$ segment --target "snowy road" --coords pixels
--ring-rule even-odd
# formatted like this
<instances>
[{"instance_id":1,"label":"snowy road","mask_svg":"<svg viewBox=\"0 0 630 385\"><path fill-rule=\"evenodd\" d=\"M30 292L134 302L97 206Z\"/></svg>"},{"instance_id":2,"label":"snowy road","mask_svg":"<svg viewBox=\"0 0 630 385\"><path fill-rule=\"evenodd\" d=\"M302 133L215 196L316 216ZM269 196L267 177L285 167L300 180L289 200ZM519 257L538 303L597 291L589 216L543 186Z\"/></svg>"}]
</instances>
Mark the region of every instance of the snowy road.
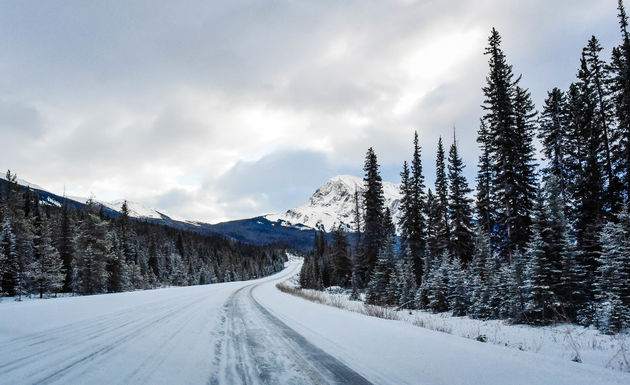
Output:
<instances>
[{"instance_id":1,"label":"snowy road","mask_svg":"<svg viewBox=\"0 0 630 385\"><path fill-rule=\"evenodd\" d=\"M300 266L294 262L282 272L274 276L254 281L84 297L65 298L18 303L0 302L0 384L58 383L63 384L259 384L361 383L422 384L629 384L630 375L498 347L420 328L402 322L382 320L316 304L279 292L273 283L294 273Z\"/></svg>"},{"instance_id":2,"label":"snowy road","mask_svg":"<svg viewBox=\"0 0 630 385\"><path fill-rule=\"evenodd\" d=\"M254 300L251 293L257 287L294 274L299 265L294 265L275 276L255 281L98 296L71 298L25 303L5 303L0 305L0 383L12 384L33 383L45 384L60 383L180 384L185 383L233 384L284 383L290 384L369 383L365 379L331 356L307 341L268 312ZM98 316L84 317L95 312Z\"/></svg>"},{"instance_id":3,"label":"snowy road","mask_svg":"<svg viewBox=\"0 0 630 385\"><path fill-rule=\"evenodd\" d=\"M230 296L224 308L226 313L222 315L215 350L214 365L219 369L212 375L210 384L233 384L237 383L256 384L327 384L332 383L349 384L369 384L368 381L336 359L311 343L270 313L253 298L252 291L266 282L246 285ZM294 273L296 265L289 270L288 276Z\"/></svg>"}]
</instances>

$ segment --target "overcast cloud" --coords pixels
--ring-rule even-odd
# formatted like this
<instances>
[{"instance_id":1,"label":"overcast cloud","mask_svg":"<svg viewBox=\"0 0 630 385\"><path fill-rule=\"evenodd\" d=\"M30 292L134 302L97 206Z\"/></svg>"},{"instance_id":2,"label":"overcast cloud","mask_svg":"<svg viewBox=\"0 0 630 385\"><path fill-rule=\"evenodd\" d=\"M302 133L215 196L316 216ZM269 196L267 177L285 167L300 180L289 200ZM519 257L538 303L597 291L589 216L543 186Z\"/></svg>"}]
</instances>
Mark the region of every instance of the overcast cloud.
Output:
<instances>
[{"instance_id":1,"label":"overcast cloud","mask_svg":"<svg viewBox=\"0 0 630 385\"><path fill-rule=\"evenodd\" d=\"M414 129L420 133L428 184L432 184L435 146L440 135L449 143L456 125L470 184L474 184L477 153L475 139L487 66L483 51L491 27L501 31L507 56L540 106L547 90L555 86L565 88L574 78L581 49L593 33L600 39L608 59L611 47L619 41L615 0L439 1L158 1L61 1L51 2L0 1L0 167L18 172L18 176L58 193L83 196L93 194L102 201L125 197L186 218L214 222L285 210L306 201L314 189L337 173L360 174L366 148L373 145L379 157L385 179L396 183L402 161L408 158Z\"/></svg>"}]
</instances>

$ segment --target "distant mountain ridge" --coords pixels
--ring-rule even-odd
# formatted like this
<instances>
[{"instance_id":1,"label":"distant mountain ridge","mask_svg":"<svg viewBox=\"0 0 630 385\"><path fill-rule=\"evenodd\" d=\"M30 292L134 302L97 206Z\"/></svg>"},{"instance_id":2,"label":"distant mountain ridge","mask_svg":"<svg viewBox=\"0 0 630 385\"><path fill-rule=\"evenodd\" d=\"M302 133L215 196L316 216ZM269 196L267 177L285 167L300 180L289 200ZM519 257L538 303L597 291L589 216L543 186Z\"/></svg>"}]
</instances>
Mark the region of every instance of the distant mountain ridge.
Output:
<instances>
[{"instance_id":1,"label":"distant mountain ridge","mask_svg":"<svg viewBox=\"0 0 630 385\"><path fill-rule=\"evenodd\" d=\"M282 242L298 249L305 250L311 248L315 231L330 232L340 226L344 231L353 232L356 226L355 219L355 207L354 194L357 189L360 193L363 186L363 179L352 175L339 175L330 179L317 189L305 204L286 211L282 213L270 214L252 218L229 221L215 224L186 220L167 214L160 210L148 207L140 203L127 200L130 217L180 229L198 232L207 235L215 235L259 245L276 242ZM37 193L42 204L60 207L64 198L71 207L83 208L89 198L75 197L63 197L50 192L35 184L22 180L17 181L24 188L28 187ZM400 198L399 185L384 181L383 186L386 204L390 209L396 223L400 216ZM110 202L94 200L102 206L105 214L112 217L119 217L124 198ZM7 181L0 177L0 184L5 185Z\"/></svg>"}]
</instances>

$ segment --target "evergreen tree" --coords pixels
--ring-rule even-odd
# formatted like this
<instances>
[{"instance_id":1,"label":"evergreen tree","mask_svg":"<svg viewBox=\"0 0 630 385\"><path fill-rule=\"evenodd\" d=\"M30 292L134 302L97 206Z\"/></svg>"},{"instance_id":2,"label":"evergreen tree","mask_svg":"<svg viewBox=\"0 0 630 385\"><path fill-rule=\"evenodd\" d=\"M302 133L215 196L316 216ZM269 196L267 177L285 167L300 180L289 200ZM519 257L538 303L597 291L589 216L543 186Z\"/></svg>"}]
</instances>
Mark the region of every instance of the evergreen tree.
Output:
<instances>
[{"instance_id":1,"label":"evergreen tree","mask_svg":"<svg viewBox=\"0 0 630 385\"><path fill-rule=\"evenodd\" d=\"M363 245L361 219L363 214L361 206L361 202L359 190L355 185L354 200L355 230L355 239L354 249L350 255L351 269L351 280L352 292L350 297L353 301L359 298L358 289L361 285L360 278L360 262L363 261L362 244Z\"/></svg>"},{"instance_id":2,"label":"evergreen tree","mask_svg":"<svg viewBox=\"0 0 630 385\"><path fill-rule=\"evenodd\" d=\"M129 278L127 274L127 264L125 263L124 248L123 243L114 232L110 237L111 243L109 255L109 259L106 261L108 276L108 283L107 287L109 292L120 292L129 289Z\"/></svg>"},{"instance_id":3,"label":"evergreen tree","mask_svg":"<svg viewBox=\"0 0 630 385\"><path fill-rule=\"evenodd\" d=\"M515 247L521 249L528 243L531 233L531 213L536 194L537 184L535 171L536 167L533 141L536 126L535 122L536 112L528 90L522 88L517 84L515 88L514 102L515 120L515 126L517 138L515 151L518 155L514 166L515 174L514 185L510 195L514 197L514 209L515 217L513 221L514 228L519 230L513 236Z\"/></svg>"},{"instance_id":4,"label":"evergreen tree","mask_svg":"<svg viewBox=\"0 0 630 385\"><path fill-rule=\"evenodd\" d=\"M619 0L618 5L620 30L622 38L622 42L620 46L614 48L609 69L611 76L609 84L611 100L614 106L614 111L617 125L612 134L613 149L612 149L615 166L615 173L621 176L622 180L620 181L622 193L621 195L626 199L630 199L630 38L628 32L628 20L622 0Z\"/></svg>"},{"instance_id":5,"label":"evergreen tree","mask_svg":"<svg viewBox=\"0 0 630 385\"><path fill-rule=\"evenodd\" d=\"M366 299L368 303L380 305L391 305L396 303L397 299L392 289L391 280L395 276L394 227L388 207L386 209L383 218L383 231L385 238L383 244L379 250L378 258L369 282L367 286Z\"/></svg>"},{"instance_id":6,"label":"evergreen tree","mask_svg":"<svg viewBox=\"0 0 630 385\"><path fill-rule=\"evenodd\" d=\"M472 220L471 199L467 196L471 191L463 174L464 165L458 153L455 136L449 152L448 176L450 187L450 192L448 198L448 210L450 222L450 246L451 254L465 264L469 263L473 246L472 237Z\"/></svg>"},{"instance_id":7,"label":"evergreen tree","mask_svg":"<svg viewBox=\"0 0 630 385\"><path fill-rule=\"evenodd\" d=\"M606 210L612 213L618 212L622 201L620 196L621 190L620 182L613 170L612 153L613 146L611 133L612 119L612 110L610 104L610 94L607 85L610 81L610 74L605 63L600 57L600 53L602 48L595 36L592 36L587 45L583 50L583 58L585 66L582 76L586 79L585 86L588 87L588 96L591 98L593 107L593 124L600 137L602 149L601 159L598 159L602 165L602 175L605 185L604 203Z\"/></svg>"},{"instance_id":8,"label":"evergreen tree","mask_svg":"<svg viewBox=\"0 0 630 385\"><path fill-rule=\"evenodd\" d=\"M409 235L415 231L413 228L413 218L412 191L410 183L410 179L409 168L406 160L403 164L403 168L400 174L401 178L400 191L401 197L399 207L401 214L399 222L399 228L401 234L399 238L401 254L401 258L411 258L411 252L409 242Z\"/></svg>"},{"instance_id":9,"label":"evergreen tree","mask_svg":"<svg viewBox=\"0 0 630 385\"><path fill-rule=\"evenodd\" d=\"M9 296L15 296L19 290L19 281L20 267L18 261L16 238L14 234L10 220L5 217L0 234L0 258L2 269L2 292Z\"/></svg>"},{"instance_id":10,"label":"evergreen tree","mask_svg":"<svg viewBox=\"0 0 630 385\"><path fill-rule=\"evenodd\" d=\"M408 195L406 211L402 215L406 217L404 225L407 232L407 244L416 279L416 283L420 283L423 275L423 262L426 245L426 225L424 216L425 208L425 191L424 179L421 160L421 149L419 143L418 133L416 131L414 135L412 159L411 163L408 187Z\"/></svg>"},{"instance_id":11,"label":"evergreen tree","mask_svg":"<svg viewBox=\"0 0 630 385\"><path fill-rule=\"evenodd\" d=\"M604 182L600 160L603 160L601 134L596 123L595 115L596 111L593 93L593 88L590 84L591 78L586 60L583 54L578 75L579 81L570 93L571 110L573 115L575 135L580 143L576 151L578 157L575 164L574 174L576 178L574 190L575 203L574 212L577 246L580 251L577 264L585 270L583 284L582 297L576 298L576 302L580 304L579 310L581 323L591 323L593 313L591 308L595 292L592 284L598 264L597 258L601 250L600 238L599 236L604 218Z\"/></svg>"},{"instance_id":12,"label":"evergreen tree","mask_svg":"<svg viewBox=\"0 0 630 385\"><path fill-rule=\"evenodd\" d=\"M72 291L72 283L73 279L72 268L72 260L74 252L72 248L72 226L68 204L67 199L64 197L61 209L61 218L59 224L57 243L57 248L62 259L63 263L63 270L65 273L63 291L69 292Z\"/></svg>"},{"instance_id":13,"label":"evergreen tree","mask_svg":"<svg viewBox=\"0 0 630 385\"><path fill-rule=\"evenodd\" d=\"M573 298L579 285L575 274L576 254L569 235L569 226L564 213L564 204L561 194L561 188L555 176L551 173L548 177L535 208L534 227L534 235L528 249L526 273L526 287L528 295L527 311L530 322L543 323L553 319L569 320L573 318Z\"/></svg>"},{"instance_id":14,"label":"evergreen tree","mask_svg":"<svg viewBox=\"0 0 630 385\"><path fill-rule=\"evenodd\" d=\"M416 279L411 259L400 259L398 262L398 276L399 284L397 294L398 302L397 304L402 308L410 309L415 307L414 305L415 295L417 290Z\"/></svg>"},{"instance_id":15,"label":"evergreen tree","mask_svg":"<svg viewBox=\"0 0 630 385\"><path fill-rule=\"evenodd\" d=\"M450 238L448 203L448 182L446 174L445 161L445 154L442 142L442 138L440 137L438 142L438 146L436 158L436 175L435 188L437 212L436 222L434 224L436 231L437 250L440 255L449 252Z\"/></svg>"},{"instance_id":16,"label":"evergreen tree","mask_svg":"<svg viewBox=\"0 0 630 385\"><path fill-rule=\"evenodd\" d=\"M553 175L558 182L562 199L565 205L569 205L568 187L571 182L570 177L570 172L567 163L568 152L571 146L568 136L569 122L569 117L566 98L564 92L557 88L554 89L548 93L543 111L539 120L539 136L543 145L543 153L547 159L548 163L544 170L546 175Z\"/></svg>"},{"instance_id":17,"label":"evergreen tree","mask_svg":"<svg viewBox=\"0 0 630 385\"><path fill-rule=\"evenodd\" d=\"M547 212L546 213L549 237L549 246L551 275L553 279L553 285L554 301L553 306L557 316L561 316L568 320L573 319L573 293L579 290L575 274L576 254L572 239L570 226L566 217L564 201L562 197L562 187L559 181L553 174L547 178L544 188Z\"/></svg>"},{"instance_id":18,"label":"evergreen tree","mask_svg":"<svg viewBox=\"0 0 630 385\"><path fill-rule=\"evenodd\" d=\"M430 189L428 189L425 207L426 211L425 215L426 217L426 256L429 257L439 255L438 238L439 238L438 231L438 227L436 224L439 220L440 210L435 196Z\"/></svg>"},{"instance_id":19,"label":"evergreen tree","mask_svg":"<svg viewBox=\"0 0 630 385\"><path fill-rule=\"evenodd\" d=\"M471 263L470 269L471 281L471 293L470 314L475 317L483 319L496 318L498 315L499 309L504 298L504 294L500 292L500 277L499 273L501 268L500 258L497 253L493 252L488 235L482 230L477 228L476 232L475 249Z\"/></svg>"},{"instance_id":20,"label":"evergreen tree","mask_svg":"<svg viewBox=\"0 0 630 385\"><path fill-rule=\"evenodd\" d=\"M604 322L602 326L606 332L613 333L630 328L630 215L625 205L615 222L609 222L605 225L601 235L602 239L602 250L596 283L598 294L598 299L602 302Z\"/></svg>"},{"instance_id":21,"label":"evergreen tree","mask_svg":"<svg viewBox=\"0 0 630 385\"><path fill-rule=\"evenodd\" d=\"M447 255L443 254L439 264L432 271L429 279L429 283L425 285L428 289L427 292L428 302L427 307L434 312L443 312L449 310L449 301L448 297L449 291L449 270L448 266L449 264Z\"/></svg>"},{"instance_id":22,"label":"evergreen tree","mask_svg":"<svg viewBox=\"0 0 630 385\"><path fill-rule=\"evenodd\" d=\"M495 252L491 252L488 256L484 269L487 282L486 287L482 290L486 292L481 296L486 299L483 304L480 306L482 318L498 318L501 310L509 294L505 292L504 280L505 278L501 273L503 270L505 264L507 264L499 254ZM519 254L517 250L515 257Z\"/></svg>"},{"instance_id":23,"label":"evergreen tree","mask_svg":"<svg viewBox=\"0 0 630 385\"><path fill-rule=\"evenodd\" d=\"M111 259L111 244L107 221L101 219L97 213L100 209L93 204L87 206L85 216L81 222L77 233L75 236L73 249L76 251L73 261L73 265L75 277L74 288L81 294L91 294L100 293L106 291L108 275L107 270L107 261Z\"/></svg>"},{"instance_id":24,"label":"evergreen tree","mask_svg":"<svg viewBox=\"0 0 630 385\"><path fill-rule=\"evenodd\" d=\"M27 275L33 281L36 289L39 293L41 299L44 294L57 293L62 289L65 276L63 269L63 262L57 250L53 245L51 230L49 221L45 221L38 227L38 233L35 240L35 260L28 266Z\"/></svg>"},{"instance_id":25,"label":"evergreen tree","mask_svg":"<svg viewBox=\"0 0 630 385\"><path fill-rule=\"evenodd\" d=\"M490 154L490 147L491 139L490 134L486 125L482 119L480 123L480 127L477 140L479 144L481 153L479 157L477 179L476 212L480 230L485 232L488 235L492 234L494 229L494 218L495 210L491 196L493 175L492 172Z\"/></svg>"},{"instance_id":26,"label":"evergreen tree","mask_svg":"<svg viewBox=\"0 0 630 385\"><path fill-rule=\"evenodd\" d=\"M501 47L501 38L498 32L493 28L485 54L490 56L489 62L490 72L487 78L487 84L483 89L485 97L483 108L487 111L484 117L488 130L487 142L492 174L491 192L490 198L497 203L496 214L496 223L497 239L504 258L510 261L516 249L524 246L529 237L529 215L533 190L533 148L531 143L533 108L528 92L517 86L521 78L513 80L512 67L508 64Z\"/></svg>"},{"instance_id":27,"label":"evergreen tree","mask_svg":"<svg viewBox=\"0 0 630 385\"><path fill-rule=\"evenodd\" d=\"M482 230L482 225L478 224L475 230L474 250L471 262L468 266L468 275L470 282L470 304L468 312L474 316L479 317L483 317L483 309L484 305L487 300L486 291L488 279L485 268L487 260L492 252L490 243L489 236L483 228Z\"/></svg>"},{"instance_id":28,"label":"evergreen tree","mask_svg":"<svg viewBox=\"0 0 630 385\"><path fill-rule=\"evenodd\" d=\"M349 256L349 245L345 234L342 230L340 225L332 234L331 256L332 262L333 276L332 283L336 285L347 287L350 283L352 271Z\"/></svg>"},{"instance_id":29,"label":"evergreen tree","mask_svg":"<svg viewBox=\"0 0 630 385\"><path fill-rule=\"evenodd\" d=\"M379 251L383 244L384 236L383 226L384 200L383 186L376 155L373 149L369 147L366 157L364 166L365 178L364 176L365 188L363 194L364 208L364 229L362 251L362 260L359 269L359 277L361 282L367 283L378 258Z\"/></svg>"},{"instance_id":30,"label":"evergreen tree","mask_svg":"<svg viewBox=\"0 0 630 385\"><path fill-rule=\"evenodd\" d=\"M524 316L525 302L526 298L524 290L525 263L523 255L518 249L514 256L512 264L502 264L499 274L501 284L500 287L504 295L503 303L499 312L500 317L510 319L514 322L521 322Z\"/></svg>"},{"instance_id":31,"label":"evergreen tree","mask_svg":"<svg viewBox=\"0 0 630 385\"><path fill-rule=\"evenodd\" d=\"M130 227L130 222L128 204L125 199L121 207L120 217L118 219L119 226L118 231L121 245L121 249L123 256L123 262L129 263L130 262L137 262L134 257L135 253L133 249L131 240L134 236Z\"/></svg>"},{"instance_id":32,"label":"evergreen tree","mask_svg":"<svg viewBox=\"0 0 630 385\"><path fill-rule=\"evenodd\" d=\"M549 242L551 241L547 221L547 211L545 210L542 192L541 192L535 206L535 214L533 228L533 236L527 248L527 259L525 275L525 284L527 295L527 300L525 310L529 321L533 323L547 323L552 317L552 309L551 305L552 301L554 280Z\"/></svg>"},{"instance_id":33,"label":"evergreen tree","mask_svg":"<svg viewBox=\"0 0 630 385\"><path fill-rule=\"evenodd\" d=\"M449 307L453 312L453 316L461 316L466 315L469 304L468 288L465 271L462 264L461 259L455 258L448 266L449 287L448 296Z\"/></svg>"}]
</instances>

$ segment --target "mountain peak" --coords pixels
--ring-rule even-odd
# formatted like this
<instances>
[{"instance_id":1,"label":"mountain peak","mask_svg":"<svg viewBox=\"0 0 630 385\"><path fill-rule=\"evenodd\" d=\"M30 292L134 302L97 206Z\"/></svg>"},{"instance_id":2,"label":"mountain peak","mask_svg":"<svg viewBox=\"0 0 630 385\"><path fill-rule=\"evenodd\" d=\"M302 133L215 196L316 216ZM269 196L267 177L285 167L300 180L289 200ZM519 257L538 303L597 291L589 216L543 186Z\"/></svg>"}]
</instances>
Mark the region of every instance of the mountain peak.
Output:
<instances>
[{"instance_id":1,"label":"mountain peak","mask_svg":"<svg viewBox=\"0 0 630 385\"><path fill-rule=\"evenodd\" d=\"M351 175L337 175L327 181L315 191L306 204L289 210L283 213L266 215L266 218L271 221L280 221L286 226L303 225L312 228L329 232L339 227L346 231L354 231L356 226L355 219L355 208L354 195L357 188L360 193L363 188L363 178ZM400 200L399 186L389 182L383 182L383 186L386 204L390 209L395 219L398 219L398 207Z\"/></svg>"}]
</instances>

